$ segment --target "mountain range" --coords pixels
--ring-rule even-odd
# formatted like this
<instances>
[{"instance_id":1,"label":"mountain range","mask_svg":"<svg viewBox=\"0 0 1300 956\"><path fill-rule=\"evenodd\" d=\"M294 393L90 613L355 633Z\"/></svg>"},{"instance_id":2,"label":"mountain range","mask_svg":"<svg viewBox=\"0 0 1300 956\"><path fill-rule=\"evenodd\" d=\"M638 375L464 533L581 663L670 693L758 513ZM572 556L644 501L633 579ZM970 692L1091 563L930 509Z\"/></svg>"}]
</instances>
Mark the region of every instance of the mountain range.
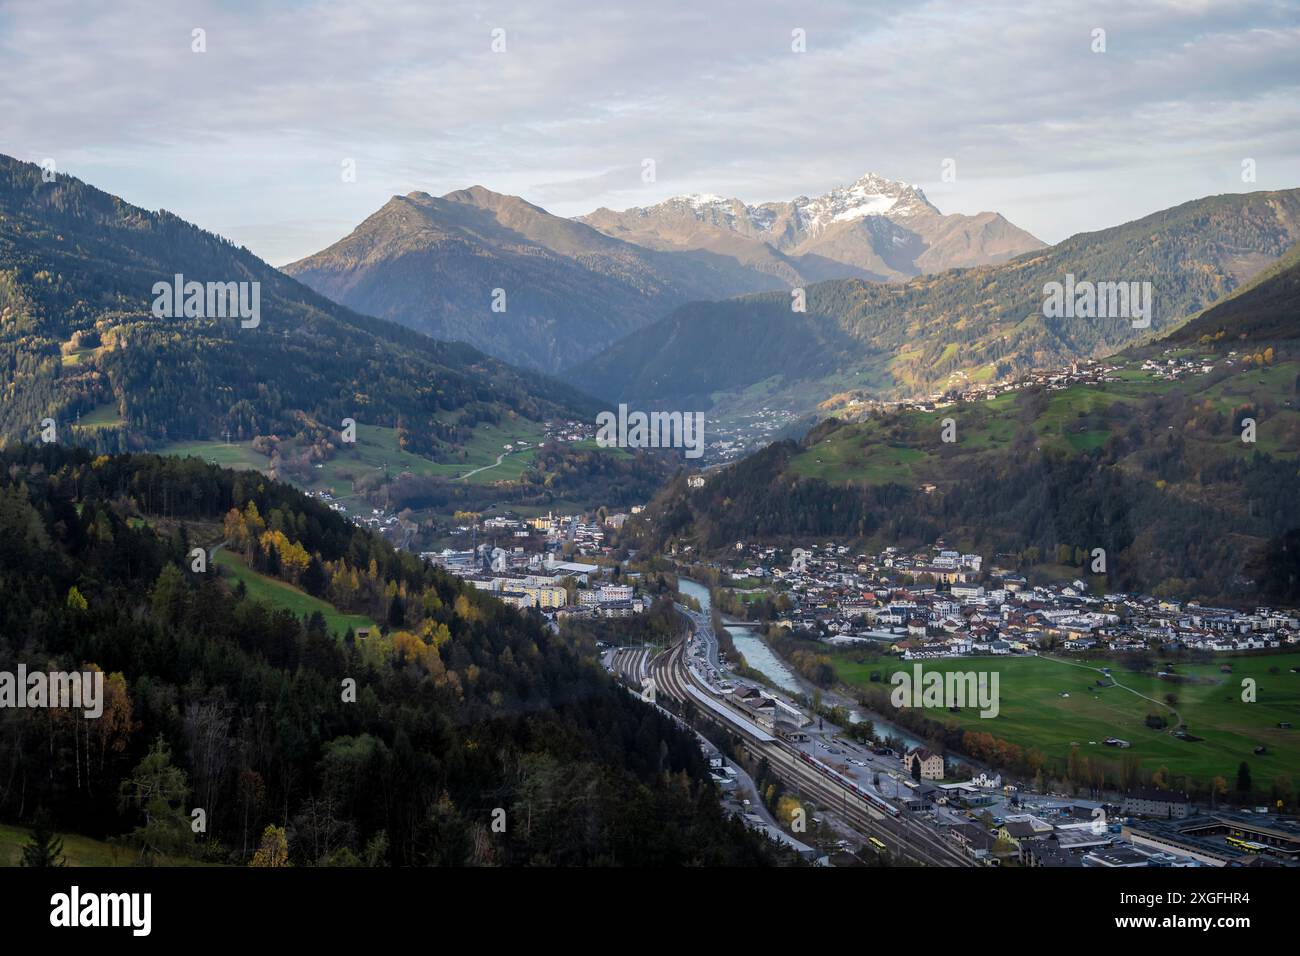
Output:
<instances>
[{"instance_id":1,"label":"mountain range","mask_svg":"<svg viewBox=\"0 0 1300 956\"><path fill-rule=\"evenodd\" d=\"M154 448L182 439L250 439L257 435L300 436L324 449L337 438L343 419L398 429L403 446L438 459L453 455L479 422L587 415L591 399L548 378L514 369L462 343L437 342L400 325L354 312L325 298L248 252L165 211L149 212L66 175L47 183L40 167L0 157L0 440L34 440L46 418L102 451ZM155 283L171 285L178 274L186 281L258 284L261 317L256 327L245 327L239 319L155 314Z\"/></svg>"},{"instance_id":2,"label":"mountain range","mask_svg":"<svg viewBox=\"0 0 1300 956\"><path fill-rule=\"evenodd\" d=\"M755 206L714 197L678 197L647 208L613 212L605 208L571 221L523 200L476 186L437 197L419 191L393 198L346 237L318 253L285 266L283 270L345 306L400 322L436 338L465 341L514 364L550 372L574 366L687 302L786 289L840 276L890 281L951 267L997 262L1043 244L994 213L943 216L917 188L869 174L853 184L817 197Z\"/></svg>"},{"instance_id":3,"label":"mountain range","mask_svg":"<svg viewBox=\"0 0 1300 956\"><path fill-rule=\"evenodd\" d=\"M795 311L789 292L758 294L723 301L690 303L565 373L567 380L607 400L713 410L720 415L748 412L766 406L810 412L833 396L912 397L1011 378L1035 368L1051 368L1079 358L1106 356L1138 340L1168 332L1270 266L1300 235L1300 190L1224 195L1193 201L1109 229L1075 235L1054 246L1025 253L1003 263L949 271L890 284L854 279L831 280L808 287L804 312ZM1074 281L1150 283L1153 304L1148 328L1128 317L1050 317L1044 303L1048 283Z\"/></svg>"},{"instance_id":4,"label":"mountain range","mask_svg":"<svg viewBox=\"0 0 1300 956\"><path fill-rule=\"evenodd\" d=\"M752 264L756 270L778 275L787 287L848 275L881 281L898 280L952 268L994 263L1046 245L995 212L983 212L976 215L942 214L917 187L868 173L855 182L815 197L802 196L790 201L749 205L740 200L700 194L674 197L655 205L616 212L603 208L580 219L607 234L652 248L706 251Z\"/></svg>"}]
</instances>

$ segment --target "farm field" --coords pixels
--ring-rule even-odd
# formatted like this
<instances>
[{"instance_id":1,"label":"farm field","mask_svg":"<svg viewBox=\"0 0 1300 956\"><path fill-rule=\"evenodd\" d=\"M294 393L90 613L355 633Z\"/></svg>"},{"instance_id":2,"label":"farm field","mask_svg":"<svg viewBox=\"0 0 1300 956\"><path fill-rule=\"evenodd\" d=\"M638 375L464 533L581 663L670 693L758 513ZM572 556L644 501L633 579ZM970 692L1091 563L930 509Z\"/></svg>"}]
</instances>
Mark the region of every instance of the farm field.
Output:
<instances>
[{"instance_id":1,"label":"farm field","mask_svg":"<svg viewBox=\"0 0 1300 956\"><path fill-rule=\"evenodd\" d=\"M1180 683L1127 671L1119 659L1075 661L1057 657L968 658L922 661L923 671L986 671L999 673L1000 706L997 718L980 718L977 707L935 716L954 720L965 729L982 731L1064 761L1074 743L1082 754L1120 762L1127 754L1139 758L1147 770L1168 769L1207 782L1217 775L1234 784L1239 763L1248 762L1256 786L1267 786L1275 777L1300 772L1300 729L1278 729L1280 721L1300 728L1300 675L1289 670L1300 665L1300 652L1277 655L1218 657L1208 664L1177 664L1174 671L1186 680ZM871 672L878 671L886 685L890 674L917 664L887 658L859 664L848 657L836 657L834 664L838 678L847 685L868 686ZM1177 696L1176 708L1190 734L1203 740L1181 741L1169 734L1175 722L1168 708L1136 694L1162 701L1169 692ZM1093 668L1110 667L1114 678L1137 694L1116 686L1097 687L1095 681L1103 676ZM1241 702L1243 677L1257 681L1257 703ZM1165 731L1149 729L1144 722L1148 713L1160 713L1171 722ZM1129 750L1106 746L1101 742L1112 736L1131 742ZM1218 670L1224 663L1233 666L1231 675ZM1266 746L1266 754L1255 755L1256 746Z\"/></svg>"},{"instance_id":2,"label":"farm field","mask_svg":"<svg viewBox=\"0 0 1300 956\"><path fill-rule=\"evenodd\" d=\"M376 624L364 615L346 614L339 611L330 604L312 596L284 582L263 575L247 567L242 559L227 550L217 552L215 563L219 565L235 579L244 583L250 598L290 611L300 617L319 611L325 619L327 630L336 637L342 637L350 626L354 630L366 627L375 628Z\"/></svg>"}]
</instances>

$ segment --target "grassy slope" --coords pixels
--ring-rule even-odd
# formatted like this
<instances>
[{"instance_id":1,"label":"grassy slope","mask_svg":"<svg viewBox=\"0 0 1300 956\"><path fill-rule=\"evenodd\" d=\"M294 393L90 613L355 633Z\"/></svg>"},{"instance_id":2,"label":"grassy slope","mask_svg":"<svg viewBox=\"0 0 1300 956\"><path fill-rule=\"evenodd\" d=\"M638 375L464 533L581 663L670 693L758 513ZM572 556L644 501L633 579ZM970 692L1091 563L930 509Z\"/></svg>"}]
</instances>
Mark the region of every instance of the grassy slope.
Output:
<instances>
[{"instance_id":1,"label":"grassy slope","mask_svg":"<svg viewBox=\"0 0 1300 956\"><path fill-rule=\"evenodd\" d=\"M114 401L102 404L82 415L76 425L82 428L115 428L123 425L117 402Z\"/></svg>"},{"instance_id":2,"label":"grassy slope","mask_svg":"<svg viewBox=\"0 0 1300 956\"><path fill-rule=\"evenodd\" d=\"M351 513L369 514L372 506L365 498L353 491L356 480L382 473L385 462L392 477L408 472L419 477L434 477L476 485L516 481L535 461L538 449L546 433L539 423L518 417L499 425L478 425L473 435L463 446L467 456L465 462L437 462L398 448L396 429L358 424L356 445L343 447L319 469L313 468L309 480L302 481L286 475L280 477L308 492L328 492ZM176 441L158 450L160 454L197 457L224 467L269 472L270 459L253 450L251 441L226 443L221 441ZM592 506L591 501L559 500L545 506L509 505L524 515L543 514L549 510L566 511L582 510ZM592 439L566 445L574 451L597 451L618 458L631 458L629 451L619 448L600 448ZM296 442L283 442L280 453L291 458L296 450ZM528 443L530 447L518 449L520 440ZM506 443L516 447L505 454ZM500 463L496 459L505 453Z\"/></svg>"},{"instance_id":3,"label":"grassy slope","mask_svg":"<svg viewBox=\"0 0 1300 956\"><path fill-rule=\"evenodd\" d=\"M320 600L286 583L251 570L238 556L224 550L217 553L215 561L235 579L244 583L250 598L289 610L299 617L319 611L325 618L327 629L337 636L342 636L348 628L376 627L375 623L363 615L346 614L339 611L327 602Z\"/></svg>"},{"instance_id":4,"label":"grassy slope","mask_svg":"<svg viewBox=\"0 0 1300 956\"><path fill-rule=\"evenodd\" d=\"M942 482L968 474L984 455L1005 453L1021 424L1018 416L1026 400L1023 393L1007 393L989 401L958 405L933 412L904 412L902 429L890 435L878 418L842 429L791 459L789 473L834 482L915 484L921 481ZM1204 461L1265 451L1277 457L1296 457L1297 448L1278 439L1300 422L1300 413L1290 395L1300 362L1283 358L1272 368L1243 370L1213 385L1206 375L1189 376L1177 381L1160 381L1134 367L1117 375L1122 381L1097 385L1075 385L1050 394L1046 409L1032 421L1041 446L1077 452L1102 446L1112 431L1127 427L1124 405L1159 395L1182 395L1196 402L1208 402L1224 413L1249 401L1274 407L1272 420L1262 424L1255 446L1243 444L1235 433L1222 435L1220 440L1190 442L1192 452ZM957 442L945 447L939 439L944 417L957 422ZM1190 357L1205 354L1218 366L1226 354L1194 349L1180 352Z\"/></svg>"},{"instance_id":5,"label":"grassy slope","mask_svg":"<svg viewBox=\"0 0 1300 956\"><path fill-rule=\"evenodd\" d=\"M383 471L385 463L393 477L407 471L418 476L456 479L480 468L484 469L463 479L472 484L489 484L496 481L517 480L532 462L544 433L540 424L520 418L500 426L480 425L465 446L466 462L440 463L398 448L396 429L358 424L355 446L345 446L319 469L313 469L311 481L290 481L307 491L329 491L353 512L368 513L369 505L360 497L352 494L353 481ZM162 454L198 457L225 467L269 471L269 458L253 450L251 442L190 441L173 443L158 450ZM508 454L498 466L495 462L507 443L514 444L521 440L529 442L531 447ZM281 453L292 455L295 443L285 442Z\"/></svg>"},{"instance_id":6,"label":"grassy slope","mask_svg":"<svg viewBox=\"0 0 1300 956\"><path fill-rule=\"evenodd\" d=\"M194 456L227 468L261 470L267 466L268 461L266 457L252 450L250 442L236 442L228 444L218 441L193 441L191 442L176 442L159 449L159 454L172 455L180 457Z\"/></svg>"},{"instance_id":7,"label":"grassy slope","mask_svg":"<svg viewBox=\"0 0 1300 956\"><path fill-rule=\"evenodd\" d=\"M129 866L135 862L135 853L120 849L106 842L74 834L60 833L63 843L63 856L68 867L98 867ZM0 867L16 867L20 865L23 846L29 842L30 831L25 828L0 824ZM165 866L201 866L210 865L196 861L177 858L161 862Z\"/></svg>"},{"instance_id":8,"label":"grassy slope","mask_svg":"<svg viewBox=\"0 0 1300 956\"><path fill-rule=\"evenodd\" d=\"M386 462L392 475L407 471L416 475L455 478L479 467L492 465L505 444L525 440L536 446L544 434L539 424L522 418L501 426L480 425L465 446L466 462L440 463L398 448L396 429L358 424L356 446L341 445L338 453L320 469L320 479L311 486L348 485L352 479L381 470ZM172 443L160 449L160 454L197 456L228 467L266 469L270 460L251 449L251 442L192 441ZM475 484L517 478L536 455L534 447L510 455L498 466L467 479ZM293 442L285 442L282 450L291 454L295 447Z\"/></svg>"},{"instance_id":9,"label":"grassy slope","mask_svg":"<svg viewBox=\"0 0 1300 956\"><path fill-rule=\"evenodd\" d=\"M1072 743L1078 743L1081 754L1119 762L1127 753L1139 757L1147 770L1167 766L1171 772L1207 781L1218 774L1233 784L1240 761L1249 763L1256 786L1266 786L1276 775L1295 773L1300 766L1300 676L1288 669L1300 665L1300 653L1250 657L1216 657L1211 664L1177 664L1179 675L1209 678L1213 683L1175 683L1126 671L1120 659L1077 661L1033 657L948 659L923 662L923 671L986 671L999 673L1000 714L984 720L973 707L956 714L938 711L929 714L936 719L952 719L965 729L984 732L1026 747L1036 747L1051 757L1065 761ZM1117 681L1141 694L1162 701L1167 693L1177 694L1176 708L1191 734L1205 739L1187 743L1143 724L1149 711L1168 715L1167 709L1118 687L1096 688L1099 673L1076 666L1081 663L1093 667L1110 666ZM879 671L885 680L898 669L911 673L914 663L887 659L857 664L849 655L834 658L838 678L849 685L867 686L872 671ZM1252 676L1258 683L1257 703L1241 702L1241 679ZM1112 735L1132 742L1130 750L1119 750L1100 743ZM1222 662L1234 665L1230 676L1218 672ZM1290 721L1297 730L1278 729L1279 722ZM1266 745L1268 753L1255 756L1254 746Z\"/></svg>"}]
</instances>

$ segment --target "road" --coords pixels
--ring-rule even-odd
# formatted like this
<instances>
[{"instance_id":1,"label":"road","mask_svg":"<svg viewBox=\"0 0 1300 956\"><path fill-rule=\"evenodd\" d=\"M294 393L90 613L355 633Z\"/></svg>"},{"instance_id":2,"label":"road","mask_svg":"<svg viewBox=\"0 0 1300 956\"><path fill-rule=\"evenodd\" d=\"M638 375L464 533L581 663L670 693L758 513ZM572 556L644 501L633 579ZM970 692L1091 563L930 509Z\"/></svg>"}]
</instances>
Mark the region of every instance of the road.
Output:
<instances>
[{"instance_id":1,"label":"road","mask_svg":"<svg viewBox=\"0 0 1300 956\"><path fill-rule=\"evenodd\" d=\"M721 669L718 654L718 642L713 637L712 622L709 614L696 611L684 605L675 604L678 613L687 618L696 632L702 635L706 635L706 645L709 662L716 671Z\"/></svg>"},{"instance_id":2,"label":"road","mask_svg":"<svg viewBox=\"0 0 1300 956\"><path fill-rule=\"evenodd\" d=\"M496 461L492 464L474 469L458 477L456 480L465 480L472 476L485 470L499 466L510 452L504 452L498 455Z\"/></svg>"}]
</instances>

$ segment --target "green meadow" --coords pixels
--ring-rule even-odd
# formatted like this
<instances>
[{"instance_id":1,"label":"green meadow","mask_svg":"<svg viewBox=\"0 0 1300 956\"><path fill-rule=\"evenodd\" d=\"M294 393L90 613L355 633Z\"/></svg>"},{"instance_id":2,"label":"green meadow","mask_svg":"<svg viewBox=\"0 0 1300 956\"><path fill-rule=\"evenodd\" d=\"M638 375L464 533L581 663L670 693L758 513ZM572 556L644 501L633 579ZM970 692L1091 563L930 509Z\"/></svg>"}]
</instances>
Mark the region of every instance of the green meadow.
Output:
<instances>
[{"instance_id":1,"label":"green meadow","mask_svg":"<svg viewBox=\"0 0 1300 956\"><path fill-rule=\"evenodd\" d=\"M241 558L226 550L217 552L215 560L234 580L243 582L250 598L276 607L285 609L300 617L307 616L319 611L325 619L327 629L331 634L341 637L350 626L354 630L365 627L376 627L375 623L364 615L346 614L339 611L330 604L312 596L289 584L264 575L248 567Z\"/></svg>"},{"instance_id":2,"label":"green meadow","mask_svg":"<svg viewBox=\"0 0 1300 956\"><path fill-rule=\"evenodd\" d=\"M462 478L475 484L488 484L496 481L517 479L535 457L536 447L543 435L541 427L523 419L502 426L481 425L476 428L473 436L463 447L467 455L464 462L437 462L399 448L395 429L358 424L356 444L340 446L337 454L319 470L318 484L339 486L367 472L380 471L386 466L390 476L406 472L422 477ZM529 448L505 454L504 444L516 445L521 440L529 442ZM504 454L502 462L498 465L495 459Z\"/></svg>"},{"instance_id":3,"label":"green meadow","mask_svg":"<svg viewBox=\"0 0 1300 956\"><path fill-rule=\"evenodd\" d=\"M268 459L251 448L251 442L226 443L221 441L193 441L172 443L159 449L158 454L182 457L196 457L223 467L238 470L262 470L267 467Z\"/></svg>"},{"instance_id":4,"label":"green meadow","mask_svg":"<svg viewBox=\"0 0 1300 956\"><path fill-rule=\"evenodd\" d=\"M1234 784L1239 763L1248 762L1255 785L1265 787L1277 776L1300 772L1300 675L1290 670L1300 665L1300 652L1270 655L1218 657L1208 664L1176 663L1174 671L1185 680L1180 683L1126 670L1121 659L1076 661L1061 657L962 658L920 662L924 672L985 671L998 673L1000 705L996 718L981 718L976 707L932 715L1028 748L1032 746L1063 763L1074 744L1082 754L1120 762L1125 755L1135 755L1149 771L1162 767L1206 782L1218 775ZM911 672L916 663L889 658L859 663L847 655L833 659L838 678L847 685L868 686L873 670L886 682L896 670ZM1180 740L1169 733L1176 722L1164 700L1169 693L1176 695L1175 709L1195 741ZM1096 686L1099 667L1110 667L1113 677L1128 688ZM1247 704L1241 700L1243 677L1257 681L1257 702ZM1145 726L1148 713L1159 713L1170 722L1164 731ZM1102 740L1114 736L1132 743L1127 750L1103 745ZM1231 675L1219 672L1222 664L1232 665ZM1293 729L1279 729L1279 722L1291 722ZM1253 753L1258 745L1267 748L1263 755Z\"/></svg>"},{"instance_id":5,"label":"green meadow","mask_svg":"<svg viewBox=\"0 0 1300 956\"><path fill-rule=\"evenodd\" d=\"M1294 442L1300 422L1295 393L1299 363L1279 359L1273 367L1245 369L1237 359L1231 375L1219 382L1204 374L1189 374L1178 380L1161 380L1134 364L1114 372L1115 382L1075 384L1049 393L1045 407L1026 419L1027 393L1005 393L989 400L962 403L930 412L906 410L888 424L877 416L838 430L793 457L787 465L788 474L840 483L915 485L928 480L942 484L1008 452L1019 430L1027 427L1033 430L1036 447L1071 453L1087 452L1102 447L1113 433L1127 428L1138 406L1161 396L1227 413L1247 403L1266 410L1255 449L1277 456L1292 457L1300 453ZM1241 455L1240 435L1230 429L1210 439L1187 437L1188 463L1195 465ZM956 441L948 446L939 441L945 417L956 420ZM1205 358L1219 368L1225 368L1226 355L1218 354Z\"/></svg>"},{"instance_id":6,"label":"green meadow","mask_svg":"<svg viewBox=\"0 0 1300 956\"><path fill-rule=\"evenodd\" d=\"M117 427L123 424L117 402L110 402L98 406L80 417L75 423L79 428L110 428Z\"/></svg>"},{"instance_id":7,"label":"green meadow","mask_svg":"<svg viewBox=\"0 0 1300 956\"><path fill-rule=\"evenodd\" d=\"M336 495L346 496L354 480L386 469L393 476L408 472L417 476L465 480L475 484L487 484L502 480L516 480L532 462L544 433L539 424L522 419L500 425L479 425L465 446L466 457L464 462L437 462L399 448L396 429L358 424L356 444L340 445L334 456L313 472L312 480L301 484L309 490L333 490ZM252 442L192 441L173 443L160 449L160 454L198 457L225 467L267 471L270 459L252 449ZM505 444L516 445L521 440L529 444L528 448L505 454ZM281 454L291 458L295 449L295 442L284 442L281 447ZM499 465L496 459L504 454Z\"/></svg>"}]
</instances>

